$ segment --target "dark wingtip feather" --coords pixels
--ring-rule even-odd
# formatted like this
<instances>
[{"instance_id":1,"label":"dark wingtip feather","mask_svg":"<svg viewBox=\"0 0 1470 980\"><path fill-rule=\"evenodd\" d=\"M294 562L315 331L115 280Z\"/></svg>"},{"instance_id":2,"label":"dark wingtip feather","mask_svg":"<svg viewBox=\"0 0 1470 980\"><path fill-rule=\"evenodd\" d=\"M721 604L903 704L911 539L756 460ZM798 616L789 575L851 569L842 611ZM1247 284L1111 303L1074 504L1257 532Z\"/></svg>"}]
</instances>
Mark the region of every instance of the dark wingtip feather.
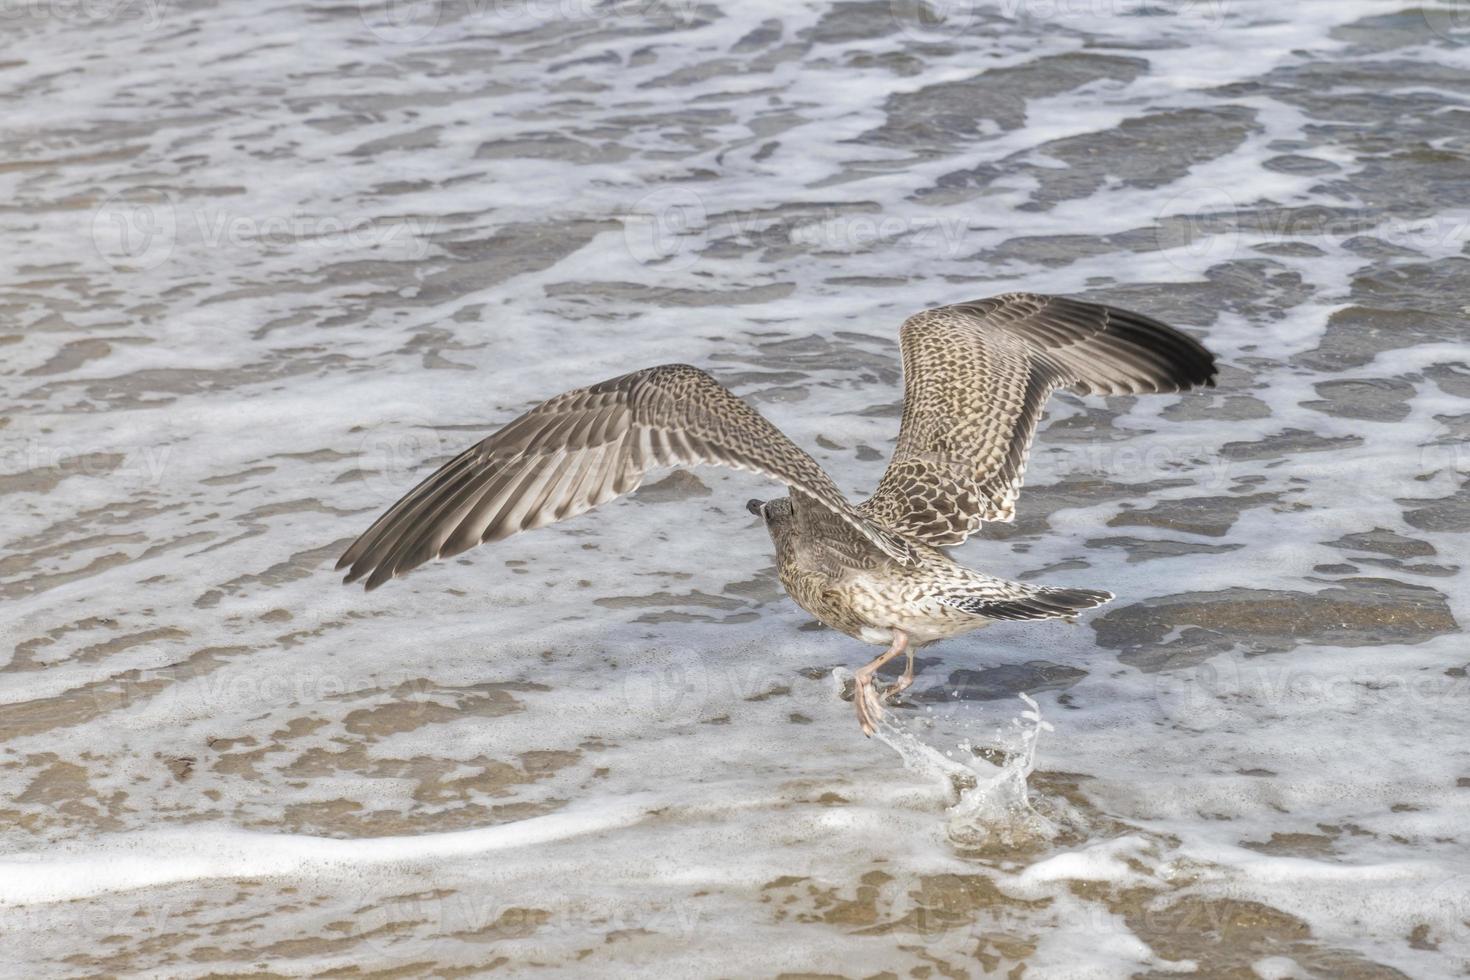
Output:
<instances>
[{"instance_id":1,"label":"dark wingtip feather","mask_svg":"<svg viewBox=\"0 0 1470 980\"><path fill-rule=\"evenodd\" d=\"M365 577L371 568L363 564L354 564L348 571L342 580L344 585L353 585L357 583Z\"/></svg>"},{"instance_id":2,"label":"dark wingtip feather","mask_svg":"<svg viewBox=\"0 0 1470 980\"><path fill-rule=\"evenodd\" d=\"M395 572L392 564L384 564L376 567L366 581L365 590L371 592L395 576Z\"/></svg>"},{"instance_id":3,"label":"dark wingtip feather","mask_svg":"<svg viewBox=\"0 0 1470 980\"><path fill-rule=\"evenodd\" d=\"M1115 336L1121 349L1131 348L1134 356L1142 355L1153 362L1157 372L1152 379L1158 391L1182 391L1201 386L1213 387L1218 371L1215 357L1203 344L1187 333L1146 315L1113 307L1101 307L1104 312L1105 335Z\"/></svg>"},{"instance_id":4,"label":"dark wingtip feather","mask_svg":"<svg viewBox=\"0 0 1470 980\"><path fill-rule=\"evenodd\" d=\"M1068 297L1023 293L1013 293L946 308L977 318L988 329L999 329L1027 339L1042 360L1050 360L1067 379L1065 385L1080 393L1117 394L1172 393L1202 386L1214 387L1218 369L1214 355L1195 337L1145 314Z\"/></svg>"},{"instance_id":5,"label":"dark wingtip feather","mask_svg":"<svg viewBox=\"0 0 1470 980\"><path fill-rule=\"evenodd\" d=\"M1037 587L1022 594L1004 598L979 596L941 596L941 601L965 612L995 620L1007 620L1016 621L1067 618L1082 610L1096 607L1113 599L1113 594L1100 590Z\"/></svg>"},{"instance_id":6,"label":"dark wingtip feather","mask_svg":"<svg viewBox=\"0 0 1470 980\"><path fill-rule=\"evenodd\" d=\"M1055 588L1047 588L1042 591L1042 595L1048 600L1062 604L1076 610L1097 607L1110 601L1115 597L1112 593L1102 590Z\"/></svg>"}]
</instances>

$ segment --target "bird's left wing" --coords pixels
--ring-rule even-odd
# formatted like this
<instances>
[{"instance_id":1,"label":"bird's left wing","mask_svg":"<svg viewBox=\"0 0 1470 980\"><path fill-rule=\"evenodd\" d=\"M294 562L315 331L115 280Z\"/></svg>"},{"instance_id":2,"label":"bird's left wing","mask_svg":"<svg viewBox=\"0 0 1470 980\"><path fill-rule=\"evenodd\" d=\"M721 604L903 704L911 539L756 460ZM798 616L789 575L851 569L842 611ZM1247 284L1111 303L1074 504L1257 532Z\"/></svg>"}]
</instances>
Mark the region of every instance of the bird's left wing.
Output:
<instances>
[{"instance_id":1,"label":"bird's left wing","mask_svg":"<svg viewBox=\"0 0 1470 980\"><path fill-rule=\"evenodd\" d=\"M365 578L369 590L430 560L455 555L474 546L568 518L636 489L650 470L673 465L714 464L761 473L814 500L893 557L909 561L912 552L904 540L856 512L817 462L771 423L702 370L679 364L648 368L549 399L441 467L384 513L345 552L336 567L349 569L347 583Z\"/></svg>"},{"instance_id":2,"label":"bird's left wing","mask_svg":"<svg viewBox=\"0 0 1470 980\"><path fill-rule=\"evenodd\" d=\"M1178 391L1215 382L1215 358L1193 338L1161 322L1131 311L1054 296L1013 293L930 310L909 318L900 330L906 394L898 443L889 466L873 497L859 507L864 513L897 532L934 546L958 545L987 521L1011 521L1031 444L1048 395L1061 387L1083 394L1135 394Z\"/></svg>"}]
</instances>

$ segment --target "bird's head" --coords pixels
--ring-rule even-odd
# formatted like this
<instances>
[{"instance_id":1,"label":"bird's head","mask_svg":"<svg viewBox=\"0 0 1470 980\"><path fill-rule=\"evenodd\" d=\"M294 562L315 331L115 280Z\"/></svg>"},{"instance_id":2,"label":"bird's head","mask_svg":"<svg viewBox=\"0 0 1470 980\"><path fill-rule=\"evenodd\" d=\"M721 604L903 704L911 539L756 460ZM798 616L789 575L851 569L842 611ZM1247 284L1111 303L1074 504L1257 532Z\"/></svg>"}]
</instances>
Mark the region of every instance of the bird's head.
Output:
<instances>
[{"instance_id":1,"label":"bird's head","mask_svg":"<svg viewBox=\"0 0 1470 980\"><path fill-rule=\"evenodd\" d=\"M772 537L779 545L787 530L791 528L793 515L790 497L784 497L769 501L749 500L746 505L748 511L762 519Z\"/></svg>"}]
</instances>

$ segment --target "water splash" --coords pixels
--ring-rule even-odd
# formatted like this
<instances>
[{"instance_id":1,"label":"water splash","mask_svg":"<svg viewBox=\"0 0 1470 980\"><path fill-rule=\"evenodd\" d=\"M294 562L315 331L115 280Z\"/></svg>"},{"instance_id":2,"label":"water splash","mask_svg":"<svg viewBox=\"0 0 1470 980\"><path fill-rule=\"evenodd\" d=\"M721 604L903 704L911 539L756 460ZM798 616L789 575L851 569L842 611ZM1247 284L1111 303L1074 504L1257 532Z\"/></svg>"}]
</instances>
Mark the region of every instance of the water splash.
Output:
<instances>
[{"instance_id":1,"label":"water splash","mask_svg":"<svg viewBox=\"0 0 1470 980\"><path fill-rule=\"evenodd\" d=\"M1002 847L1012 849L1056 838L1058 826L1035 810L1030 799L1027 780L1035 767L1037 749L1042 732L1054 730L1052 725L1043 719L1037 702L1027 694L1019 694L1027 707L996 734L997 738L981 752L968 738L960 742L953 758L921 740L895 712L884 712L875 736L895 750L908 770L941 780L948 785L952 802L948 809L947 834L954 843L969 848ZM986 757L999 758L998 765Z\"/></svg>"}]
</instances>

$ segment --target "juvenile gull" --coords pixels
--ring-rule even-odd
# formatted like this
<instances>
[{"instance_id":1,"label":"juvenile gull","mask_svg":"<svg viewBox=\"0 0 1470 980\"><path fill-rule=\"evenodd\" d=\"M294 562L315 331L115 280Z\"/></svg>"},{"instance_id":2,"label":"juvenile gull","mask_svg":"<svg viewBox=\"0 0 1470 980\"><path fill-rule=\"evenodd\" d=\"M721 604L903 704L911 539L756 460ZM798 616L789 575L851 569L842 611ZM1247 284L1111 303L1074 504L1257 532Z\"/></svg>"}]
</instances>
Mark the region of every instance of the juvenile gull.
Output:
<instances>
[{"instance_id":1,"label":"juvenile gull","mask_svg":"<svg viewBox=\"0 0 1470 980\"><path fill-rule=\"evenodd\" d=\"M1103 395L1173 392L1215 383L1215 358L1198 342L1163 323L1129 311L1053 296L1015 293L925 311L906 320L900 333L905 382L904 410L896 450L873 497L853 506L814 459L706 372L680 363L651 367L553 397L450 461L388 509L346 550L337 567L370 590L428 561L574 516L637 488L651 469L712 463L760 473L786 484L789 496L746 506L763 519L775 546L781 583L794 601L824 624L886 651L855 673L854 701L863 733L871 735L881 712L872 677L883 664L906 653L907 669L881 696L888 701L912 684L914 649L1000 621L1064 618L1112 599L1106 591L1035 586L1001 579L954 563L944 549L962 543L986 521L1012 521L1031 442L1046 400L1055 389Z\"/></svg>"}]
</instances>

